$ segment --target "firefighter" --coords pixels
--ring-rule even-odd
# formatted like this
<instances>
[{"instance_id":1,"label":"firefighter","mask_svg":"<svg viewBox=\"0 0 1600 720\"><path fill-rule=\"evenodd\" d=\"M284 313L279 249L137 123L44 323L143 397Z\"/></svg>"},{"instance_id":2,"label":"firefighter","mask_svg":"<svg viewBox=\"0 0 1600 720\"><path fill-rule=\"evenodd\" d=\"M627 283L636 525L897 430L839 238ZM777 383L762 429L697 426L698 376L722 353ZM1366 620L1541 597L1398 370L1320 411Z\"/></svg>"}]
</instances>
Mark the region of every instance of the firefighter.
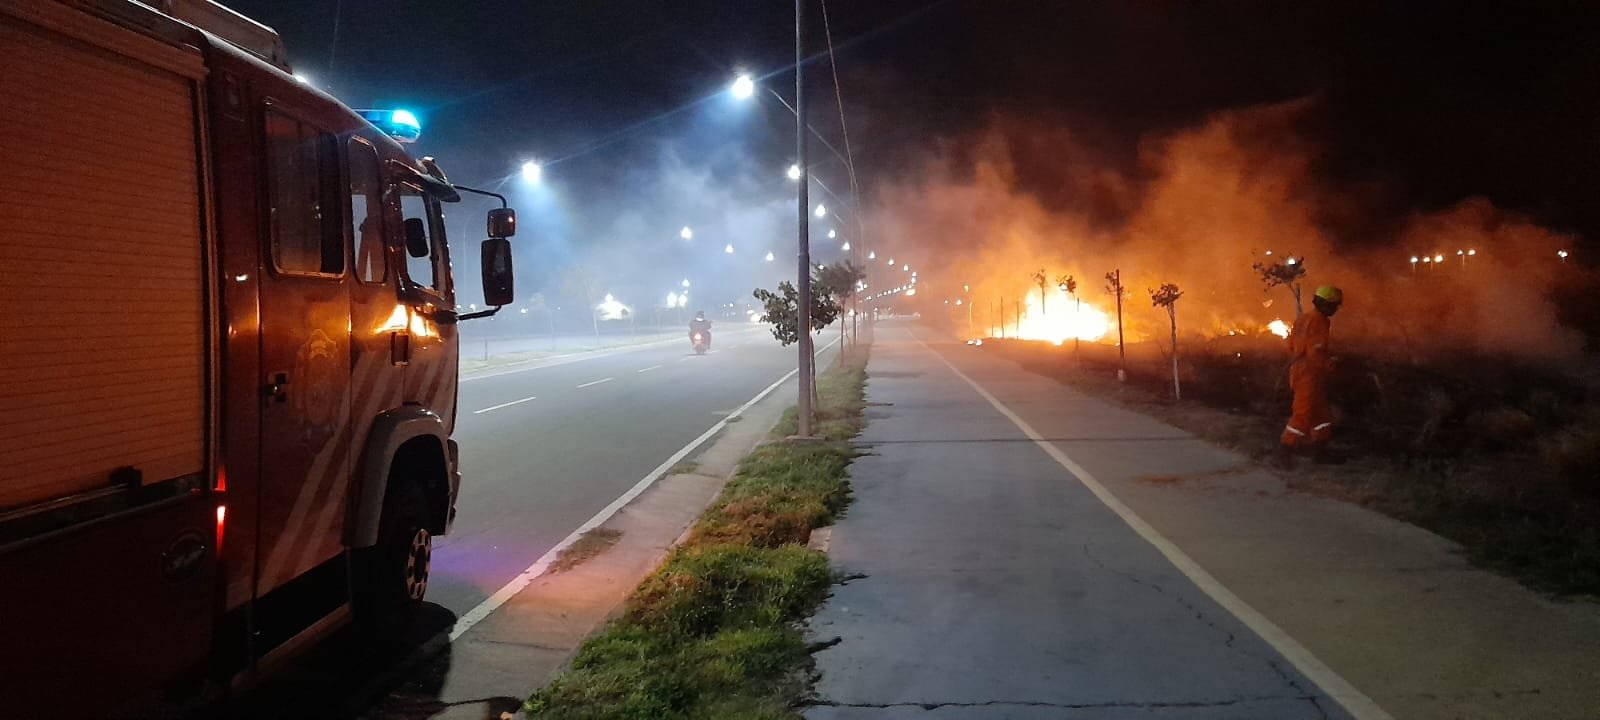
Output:
<instances>
[{"instance_id":1,"label":"firefighter","mask_svg":"<svg viewBox=\"0 0 1600 720\"><path fill-rule=\"evenodd\" d=\"M1342 305L1343 295L1339 288L1326 285L1316 289L1313 299L1314 312L1299 319L1288 337L1291 357L1290 384L1293 395L1292 415L1281 436L1282 460L1287 463L1296 449L1307 448L1319 457L1331 437L1332 422L1327 401L1327 385L1332 366L1329 344L1331 318Z\"/></svg>"}]
</instances>

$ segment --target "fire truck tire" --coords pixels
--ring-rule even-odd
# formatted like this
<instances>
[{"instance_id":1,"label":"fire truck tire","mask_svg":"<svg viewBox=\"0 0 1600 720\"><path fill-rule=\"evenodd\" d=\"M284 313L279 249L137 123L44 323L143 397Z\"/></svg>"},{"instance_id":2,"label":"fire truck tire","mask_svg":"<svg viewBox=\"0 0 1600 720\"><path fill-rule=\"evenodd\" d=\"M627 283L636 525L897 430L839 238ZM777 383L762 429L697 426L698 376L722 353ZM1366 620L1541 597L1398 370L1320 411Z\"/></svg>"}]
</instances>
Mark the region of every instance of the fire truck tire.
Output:
<instances>
[{"instance_id":1,"label":"fire truck tire","mask_svg":"<svg viewBox=\"0 0 1600 720\"><path fill-rule=\"evenodd\" d=\"M373 547L364 549L357 554L354 588L356 620L371 631L386 632L402 628L411 620L425 593L430 572L432 535L428 528L428 509L422 489L413 482L401 482L391 487L387 494L379 524L378 541Z\"/></svg>"}]
</instances>

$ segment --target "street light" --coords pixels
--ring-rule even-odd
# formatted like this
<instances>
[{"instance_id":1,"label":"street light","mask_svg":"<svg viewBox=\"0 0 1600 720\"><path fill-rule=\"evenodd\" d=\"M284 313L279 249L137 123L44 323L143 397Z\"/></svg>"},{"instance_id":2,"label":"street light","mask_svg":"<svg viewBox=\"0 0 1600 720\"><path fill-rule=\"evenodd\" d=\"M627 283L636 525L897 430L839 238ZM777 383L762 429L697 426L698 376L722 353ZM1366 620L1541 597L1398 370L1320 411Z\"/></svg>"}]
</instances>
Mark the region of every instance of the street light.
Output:
<instances>
[{"instance_id":1,"label":"street light","mask_svg":"<svg viewBox=\"0 0 1600 720\"><path fill-rule=\"evenodd\" d=\"M748 74L740 74L732 84L730 89L731 93L735 99L743 100L749 98L754 94L755 86L754 82Z\"/></svg>"},{"instance_id":2,"label":"street light","mask_svg":"<svg viewBox=\"0 0 1600 720\"><path fill-rule=\"evenodd\" d=\"M684 240L691 240L693 237L693 232L691 228L687 226L681 228L678 236Z\"/></svg>"},{"instance_id":3,"label":"street light","mask_svg":"<svg viewBox=\"0 0 1600 720\"><path fill-rule=\"evenodd\" d=\"M724 249L725 254L731 254L735 251L731 244L727 244Z\"/></svg>"},{"instance_id":4,"label":"street light","mask_svg":"<svg viewBox=\"0 0 1600 720\"><path fill-rule=\"evenodd\" d=\"M798 164L792 164L786 172L787 178L793 181L798 181L801 176L801 170Z\"/></svg>"},{"instance_id":5,"label":"street light","mask_svg":"<svg viewBox=\"0 0 1600 720\"><path fill-rule=\"evenodd\" d=\"M870 260L874 260L876 259L876 255L875 251L869 251L868 259Z\"/></svg>"},{"instance_id":6,"label":"street light","mask_svg":"<svg viewBox=\"0 0 1600 720\"><path fill-rule=\"evenodd\" d=\"M681 286L688 289L691 285L690 281L686 278L681 281Z\"/></svg>"},{"instance_id":7,"label":"street light","mask_svg":"<svg viewBox=\"0 0 1600 720\"><path fill-rule=\"evenodd\" d=\"M836 232L834 229L830 229L827 234L828 239L834 239L836 236Z\"/></svg>"},{"instance_id":8,"label":"street light","mask_svg":"<svg viewBox=\"0 0 1600 720\"><path fill-rule=\"evenodd\" d=\"M851 250L851 245L847 240L841 245L841 250L847 252Z\"/></svg>"},{"instance_id":9,"label":"street light","mask_svg":"<svg viewBox=\"0 0 1600 720\"><path fill-rule=\"evenodd\" d=\"M815 213L816 217L821 218L827 216L827 210L825 205L819 203L815 209Z\"/></svg>"},{"instance_id":10,"label":"street light","mask_svg":"<svg viewBox=\"0 0 1600 720\"><path fill-rule=\"evenodd\" d=\"M775 259L774 253L770 251L766 253L765 258L764 258L766 262L773 262Z\"/></svg>"},{"instance_id":11,"label":"street light","mask_svg":"<svg viewBox=\"0 0 1600 720\"><path fill-rule=\"evenodd\" d=\"M523 163L521 170L522 177L526 182L537 184L541 182L542 176L542 167L539 163L532 161L528 161Z\"/></svg>"},{"instance_id":12,"label":"street light","mask_svg":"<svg viewBox=\"0 0 1600 720\"><path fill-rule=\"evenodd\" d=\"M1558 250L1557 255L1560 260L1564 262L1569 256L1569 252L1563 249L1562 250Z\"/></svg>"}]
</instances>

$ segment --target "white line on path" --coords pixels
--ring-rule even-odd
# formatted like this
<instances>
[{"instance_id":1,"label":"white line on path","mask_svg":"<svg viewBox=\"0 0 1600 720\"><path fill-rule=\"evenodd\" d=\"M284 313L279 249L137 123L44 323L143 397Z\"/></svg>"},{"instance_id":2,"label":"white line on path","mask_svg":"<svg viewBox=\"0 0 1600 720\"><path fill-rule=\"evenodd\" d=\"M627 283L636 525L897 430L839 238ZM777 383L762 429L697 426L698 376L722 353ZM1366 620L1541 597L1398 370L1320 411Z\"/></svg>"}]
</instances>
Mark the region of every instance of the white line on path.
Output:
<instances>
[{"instance_id":1,"label":"white line on path","mask_svg":"<svg viewBox=\"0 0 1600 720\"><path fill-rule=\"evenodd\" d=\"M663 366L658 364L645 368L635 371L638 373L643 373L658 369Z\"/></svg>"},{"instance_id":2,"label":"white line on path","mask_svg":"<svg viewBox=\"0 0 1600 720\"><path fill-rule=\"evenodd\" d=\"M528 397L474 411L473 414L480 414L534 400L537 398L535 396Z\"/></svg>"},{"instance_id":3,"label":"white line on path","mask_svg":"<svg viewBox=\"0 0 1600 720\"><path fill-rule=\"evenodd\" d=\"M1036 445L1073 476L1142 538L1153 546L1173 565L1205 593L1259 636L1357 720L1394 720L1391 715L1317 658L1305 647L1227 588L1195 561L1122 502L1088 471L1069 457L1008 407L913 334L919 344L969 385L1025 434Z\"/></svg>"},{"instance_id":4,"label":"white line on path","mask_svg":"<svg viewBox=\"0 0 1600 720\"><path fill-rule=\"evenodd\" d=\"M791 370L669 457L626 492L602 509L506 584L474 608L459 616L449 634L449 641L453 642L546 572L557 557L586 533L603 524L622 508L646 490L672 467L715 435L729 423L797 374L798 370ZM823 352L837 343L836 339L817 351Z\"/></svg>"},{"instance_id":5,"label":"white line on path","mask_svg":"<svg viewBox=\"0 0 1600 720\"><path fill-rule=\"evenodd\" d=\"M576 389L580 389L612 381L615 378L606 378L604 379L590 382L578 385Z\"/></svg>"}]
</instances>

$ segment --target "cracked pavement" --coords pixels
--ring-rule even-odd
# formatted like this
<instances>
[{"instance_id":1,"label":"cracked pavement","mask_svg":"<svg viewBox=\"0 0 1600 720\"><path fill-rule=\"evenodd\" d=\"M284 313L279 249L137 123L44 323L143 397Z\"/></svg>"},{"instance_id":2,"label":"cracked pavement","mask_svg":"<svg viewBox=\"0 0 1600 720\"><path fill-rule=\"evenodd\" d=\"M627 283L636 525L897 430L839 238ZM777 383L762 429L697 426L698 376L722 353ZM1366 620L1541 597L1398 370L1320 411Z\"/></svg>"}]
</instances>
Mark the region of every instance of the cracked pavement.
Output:
<instances>
[{"instance_id":1,"label":"cracked pavement","mask_svg":"<svg viewBox=\"0 0 1600 720\"><path fill-rule=\"evenodd\" d=\"M820 679L804 715L812 720L1032 718L1270 718L1277 720L1348 718L1343 710L1245 625L1212 599L906 332L884 327L874 348L869 387L870 425L859 441L873 452L857 460L851 470L855 501L833 531L829 553L838 571L866 576L835 587L833 595L809 626L812 639L841 641L815 653ZM1138 437L1186 452L1177 434L1144 427ZM1219 467L1226 459L1199 453L1185 467L1199 473ZM1116 427L1104 427L1095 435L1119 443Z\"/></svg>"}]
</instances>

